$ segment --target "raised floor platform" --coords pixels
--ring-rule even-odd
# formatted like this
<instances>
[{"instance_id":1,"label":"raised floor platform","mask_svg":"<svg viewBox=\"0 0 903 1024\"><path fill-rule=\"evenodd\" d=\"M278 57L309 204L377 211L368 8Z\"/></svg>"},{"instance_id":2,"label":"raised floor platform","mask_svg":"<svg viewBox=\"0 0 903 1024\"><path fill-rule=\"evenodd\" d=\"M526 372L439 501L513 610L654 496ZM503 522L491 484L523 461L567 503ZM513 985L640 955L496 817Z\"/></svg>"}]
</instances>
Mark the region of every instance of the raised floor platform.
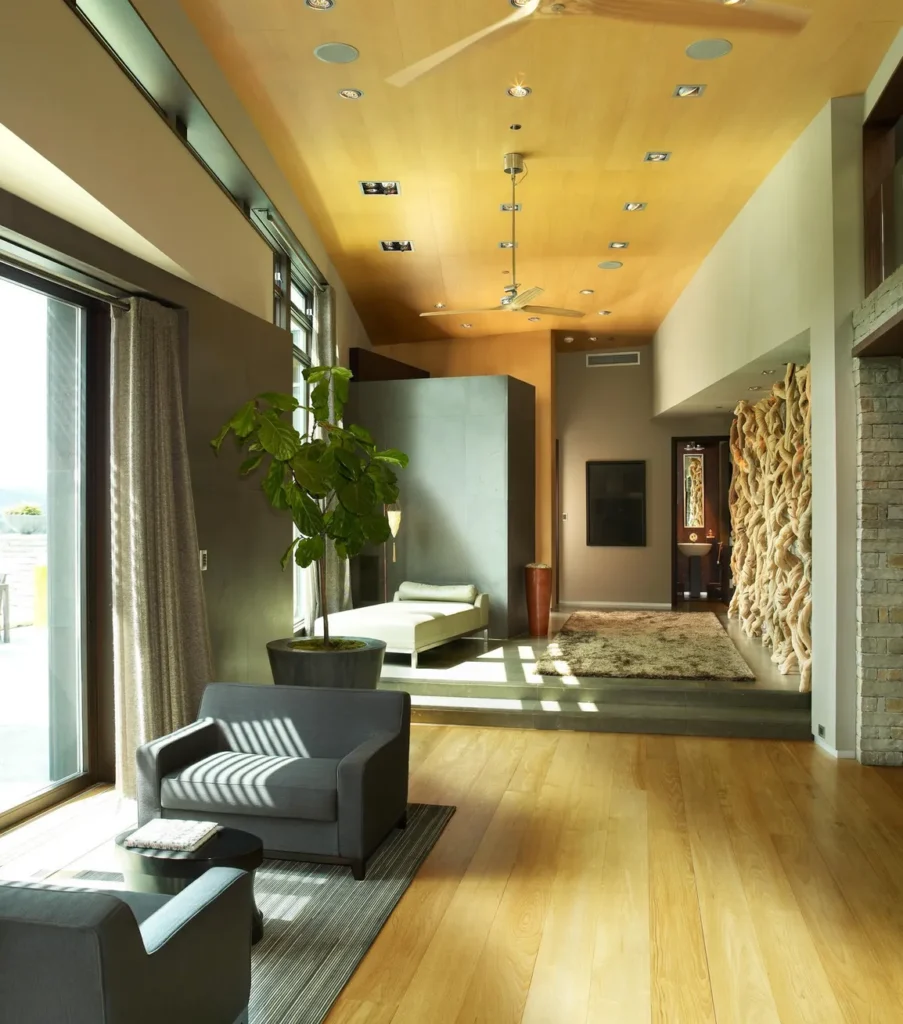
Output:
<instances>
[{"instance_id":1,"label":"raised floor platform","mask_svg":"<svg viewBox=\"0 0 903 1024\"><path fill-rule=\"evenodd\" d=\"M536 675L532 670L547 641L533 638L498 641L463 639L425 654L414 671L401 659L387 656L380 688L408 691L412 696L413 720L424 723L588 731L811 740L811 695L799 693L799 676L781 676L760 642L743 637L734 623L725 622L730 636L756 676L756 683L692 680L569 678ZM553 636L567 617L566 613L555 613L549 634Z\"/></svg>"}]
</instances>

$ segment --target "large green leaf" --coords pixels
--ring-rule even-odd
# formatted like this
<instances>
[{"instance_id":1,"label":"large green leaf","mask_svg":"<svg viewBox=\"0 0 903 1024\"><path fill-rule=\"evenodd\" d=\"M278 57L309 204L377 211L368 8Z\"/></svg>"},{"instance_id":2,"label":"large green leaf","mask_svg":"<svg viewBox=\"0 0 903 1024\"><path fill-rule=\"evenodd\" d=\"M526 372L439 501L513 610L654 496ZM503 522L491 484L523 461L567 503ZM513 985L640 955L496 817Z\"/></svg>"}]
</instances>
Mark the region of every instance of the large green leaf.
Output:
<instances>
[{"instance_id":1,"label":"large green leaf","mask_svg":"<svg viewBox=\"0 0 903 1024\"><path fill-rule=\"evenodd\" d=\"M299 450L301 446L300 436L291 423L284 420L275 411L269 410L259 416L258 437L263 448L277 459L284 461L291 459Z\"/></svg>"},{"instance_id":2,"label":"large green leaf","mask_svg":"<svg viewBox=\"0 0 903 1024\"><path fill-rule=\"evenodd\" d=\"M218 453L225 438L231 430L231 425L228 423L222 427L222 428L215 439L213 439L210 443L214 450L214 451Z\"/></svg>"},{"instance_id":3,"label":"large green leaf","mask_svg":"<svg viewBox=\"0 0 903 1024\"><path fill-rule=\"evenodd\" d=\"M277 509L286 509L290 507L284 488L286 470L285 463L275 459L271 463L269 469L262 482L262 487L272 506Z\"/></svg>"},{"instance_id":4,"label":"large green leaf","mask_svg":"<svg viewBox=\"0 0 903 1024\"><path fill-rule=\"evenodd\" d=\"M382 544L388 541L391 536L391 530L387 518L382 514L374 514L360 517L362 531L368 543L375 544Z\"/></svg>"},{"instance_id":5,"label":"large green leaf","mask_svg":"<svg viewBox=\"0 0 903 1024\"><path fill-rule=\"evenodd\" d=\"M309 383L316 383L328 376L330 368L323 366L313 366L303 369L303 378Z\"/></svg>"},{"instance_id":6,"label":"large green leaf","mask_svg":"<svg viewBox=\"0 0 903 1024\"><path fill-rule=\"evenodd\" d=\"M365 447L370 447L374 445L373 437L369 431L365 428L355 424L352 424L347 427L348 432L354 436L357 441Z\"/></svg>"},{"instance_id":7,"label":"large green leaf","mask_svg":"<svg viewBox=\"0 0 903 1024\"><path fill-rule=\"evenodd\" d=\"M251 456L242 462L239 471L240 475L244 476L248 475L258 468L264 456L263 452Z\"/></svg>"},{"instance_id":8,"label":"large green leaf","mask_svg":"<svg viewBox=\"0 0 903 1024\"><path fill-rule=\"evenodd\" d=\"M281 559L281 568L284 570L295 549L300 542L302 538L296 537L286 550Z\"/></svg>"},{"instance_id":9,"label":"large green leaf","mask_svg":"<svg viewBox=\"0 0 903 1024\"><path fill-rule=\"evenodd\" d=\"M317 382L310 394L310 402L314 409L314 413L315 419L319 422L329 420L329 400L330 390L328 378L323 378Z\"/></svg>"},{"instance_id":10,"label":"large green leaf","mask_svg":"<svg viewBox=\"0 0 903 1024\"><path fill-rule=\"evenodd\" d=\"M365 475L358 480L345 483L337 488L337 495L343 507L350 512L360 515L365 515L371 513L377 505L376 493L373 481L370 477Z\"/></svg>"},{"instance_id":11,"label":"large green leaf","mask_svg":"<svg viewBox=\"0 0 903 1024\"><path fill-rule=\"evenodd\" d=\"M344 407L348 400L349 394L349 378L334 372L332 379L332 384L335 401L335 420L341 420Z\"/></svg>"},{"instance_id":12,"label":"large green leaf","mask_svg":"<svg viewBox=\"0 0 903 1024\"><path fill-rule=\"evenodd\" d=\"M333 488L332 473L322 463L310 458L305 458L302 452L291 460L290 465L298 485L316 497L322 497L328 494Z\"/></svg>"},{"instance_id":13,"label":"large green leaf","mask_svg":"<svg viewBox=\"0 0 903 1024\"><path fill-rule=\"evenodd\" d=\"M305 538L300 540L295 550L295 560L297 564L303 568L307 568L312 563L322 558L325 552L325 544L324 539L320 536Z\"/></svg>"},{"instance_id":14,"label":"large green leaf","mask_svg":"<svg viewBox=\"0 0 903 1024\"><path fill-rule=\"evenodd\" d=\"M294 396L286 394L273 392L265 392L257 395L257 399L267 402L272 408L282 411L294 411L298 408L300 403Z\"/></svg>"},{"instance_id":15,"label":"large green leaf","mask_svg":"<svg viewBox=\"0 0 903 1024\"><path fill-rule=\"evenodd\" d=\"M336 447L335 452L335 456L336 460L345 471L345 476L351 480L357 480L361 475L364 470L363 461L359 456L345 448L340 447Z\"/></svg>"},{"instance_id":16,"label":"large green leaf","mask_svg":"<svg viewBox=\"0 0 903 1024\"><path fill-rule=\"evenodd\" d=\"M404 453L396 449L388 449L376 452L373 457L377 460L399 465L404 469L408 464L408 456Z\"/></svg>"},{"instance_id":17,"label":"large green leaf","mask_svg":"<svg viewBox=\"0 0 903 1024\"><path fill-rule=\"evenodd\" d=\"M339 365L328 368L333 378L349 381L352 379L353 375L351 369Z\"/></svg>"},{"instance_id":18,"label":"large green leaf","mask_svg":"<svg viewBox=\"0 0 903 1024\"><path fill-rule=\"evenodd\" d=\"M325 525L322 512L317 503L299 488L294 486L289 493L289 498L294 522L300 533L308 537L319 535L325 531Z\"/></svg>"},{"instance_id":19,"label":"large green leaf","mask_svg":"<svg viewBox=\"0 0 903 1024\"><path fill-rule=\"evenodd\" d=\"M232 418L229 423L229 427L234 431L237 437L244 438L251 434L257 424L258 416L256 402L252 400L243 406Z\"/></svg>"},{"instance_id":20,"label":"large green leaf","mask_svg":"<svg viewBox=\"0 0 903 1024\"><path fill-rule=\"evenodd\" d=\"M383 504L392 504L398 500L399 492L397 485L397 477L387 463L371 462L367 469L367 474L373 481L377 500Z\"/></svg>"},{"instance_id":21,"label":"large green leaf","mask_svg":"<svg viewBox=\"0 0 903 1024\"><path fill-rule=\"evenodd\" d=\"M335 539L347 539L357 535L362 535L362 529L359 516L339 504L330 512L327 526L329 536Z\"/></svg>"}]
</instances>

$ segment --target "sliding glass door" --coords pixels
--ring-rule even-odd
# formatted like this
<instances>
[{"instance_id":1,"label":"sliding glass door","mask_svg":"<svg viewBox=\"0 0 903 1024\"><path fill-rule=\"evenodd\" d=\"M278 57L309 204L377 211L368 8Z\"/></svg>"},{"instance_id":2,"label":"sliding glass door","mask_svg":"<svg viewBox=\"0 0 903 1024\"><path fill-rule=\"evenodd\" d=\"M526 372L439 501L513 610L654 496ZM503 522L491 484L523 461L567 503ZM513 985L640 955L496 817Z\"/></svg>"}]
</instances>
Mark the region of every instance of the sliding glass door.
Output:
<instances>
[{"instance_id":1,"label":"sliding glass door","mask_svg":"<svg viewBox=\"0 0 903 1024\"><path fill-rule=\"evenodd\" d=\"M0 817L86 772L86 582L85 389L86 307L33 287L0 276Z\"/></svg>"}]
</instances>

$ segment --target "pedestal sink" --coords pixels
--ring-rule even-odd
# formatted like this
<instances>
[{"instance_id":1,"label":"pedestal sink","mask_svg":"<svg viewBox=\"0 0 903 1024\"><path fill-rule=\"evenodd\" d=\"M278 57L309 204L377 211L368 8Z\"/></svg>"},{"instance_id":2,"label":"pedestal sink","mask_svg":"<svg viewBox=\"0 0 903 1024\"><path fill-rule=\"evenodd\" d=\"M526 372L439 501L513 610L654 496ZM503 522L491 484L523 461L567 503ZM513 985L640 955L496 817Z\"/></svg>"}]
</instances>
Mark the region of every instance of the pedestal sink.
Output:
<instances>
[{"instance_id":1,"label":"pedestal sink","mask_svg":"<svg viewBox=\"0 0 903 1024\"><path fill-rule=\"evenodd\" d=\"M701 557L707 555L710 551L712 547L712 543L693 543L688 542L684 543L678 543L678 550L687 557Z\"/></svg>"},{"instance_id":2,"label":"pedestal sink","mask_svg":"<svg viewBox=\"0 0 903 1024\"><path fill-rule=\"evenodd\" d=\"M678 544L678 550L689 558L689 594L691 598L700 598L702 594L702 572L701 559L711 551L712 544L707 542L687 542Z\"/></svg>"}]
</instances>

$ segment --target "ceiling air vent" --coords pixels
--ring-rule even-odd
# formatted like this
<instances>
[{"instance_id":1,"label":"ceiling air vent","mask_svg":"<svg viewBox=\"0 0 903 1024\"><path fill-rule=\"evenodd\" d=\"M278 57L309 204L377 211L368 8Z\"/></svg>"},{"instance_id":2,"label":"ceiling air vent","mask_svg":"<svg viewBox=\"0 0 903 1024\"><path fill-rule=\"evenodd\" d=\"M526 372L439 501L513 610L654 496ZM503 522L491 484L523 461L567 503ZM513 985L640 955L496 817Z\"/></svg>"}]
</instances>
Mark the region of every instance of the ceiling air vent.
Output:
<instances>
[{"instance_id":1,"label":"ceiling air vent","mask_svg":"<svg viewBox=\"0 0 903 1024\"><path fill-rule=\"evenodd\" d=\"M641 360L639 351L632 351L628 352L611 352L591 353L586 356L586 367L636 366L640 365Z\"/></svg>"}]
</instances>

